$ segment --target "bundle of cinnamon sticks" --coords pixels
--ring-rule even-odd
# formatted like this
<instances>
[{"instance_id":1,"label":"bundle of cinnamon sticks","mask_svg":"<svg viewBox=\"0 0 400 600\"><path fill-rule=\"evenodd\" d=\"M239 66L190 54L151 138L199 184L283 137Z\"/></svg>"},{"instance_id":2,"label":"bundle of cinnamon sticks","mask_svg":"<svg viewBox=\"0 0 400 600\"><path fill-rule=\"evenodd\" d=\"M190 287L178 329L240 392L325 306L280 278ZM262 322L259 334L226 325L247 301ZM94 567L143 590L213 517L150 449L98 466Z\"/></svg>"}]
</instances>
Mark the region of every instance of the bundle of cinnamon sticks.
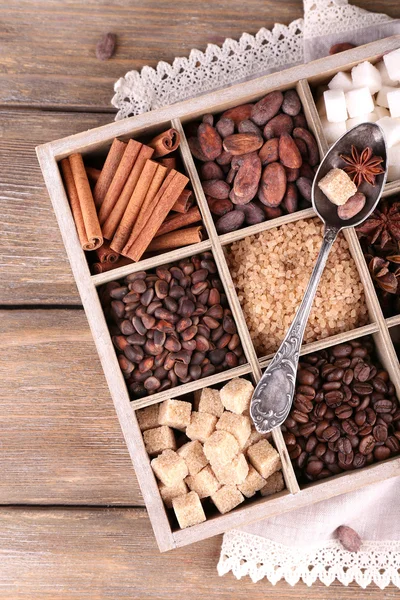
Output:
<instances>
[{"instance_id":1,"label":"bundle of cinnamon sticks","mask_svg":"<svg viewBox=\"0 0 400 600\"><path fill-rule=\"evenodd\" d=\"M167 155L176 150L180 142L179 132L174 129L170 129L152 139L147 145L131 139L126 143L114 138L102 169L85 167L81 154L74 154L62 160L60 166L82 249L96 251L96 262L91 266L94 273L104 272L134 261L139 261L145 252L166 251L202 241L201 213L194 203L193 192L186 187L190 179L176 170L176 157Z\"/></svg>"}]
</instances>

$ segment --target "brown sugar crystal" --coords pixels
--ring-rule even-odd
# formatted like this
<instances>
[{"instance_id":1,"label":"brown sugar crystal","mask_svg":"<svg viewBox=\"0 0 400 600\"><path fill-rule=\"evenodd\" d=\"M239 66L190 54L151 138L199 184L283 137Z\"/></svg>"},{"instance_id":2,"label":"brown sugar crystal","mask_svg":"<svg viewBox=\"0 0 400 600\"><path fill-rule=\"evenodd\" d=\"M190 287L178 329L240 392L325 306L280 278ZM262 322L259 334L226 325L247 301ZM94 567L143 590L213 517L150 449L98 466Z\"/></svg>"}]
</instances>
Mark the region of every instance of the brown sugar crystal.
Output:
<instances>
[{"instance_id":1,"label":"brown sugar crystal","mask_svg":"<svg viewBox=\"0 0 400 600\"><path fill-rule=\"evenodd\" d=\"M146 430L143 434L143 437L147 453L151 456L157 455L166 449L176 450L176 443L173 431L169 426L163 426L155 428Z\"/></svg>"},{"instance_id":2,"label":"brown sugar crystal","mask_svg":"<svg viewBox=\"0 0 400 600\"><path fill-rule=\"evenodd\" d=\"M203 389L195 391L194 396L194 406L198 412L203 412L211 414L217 417L221 416L224 410L224 407L221 401L220 394L219 390L217 390L210 388L203 388Z\"/></svg>"},{"instance_id":3,"label":"brown sugar crystal","mask_svg":"<svg viewBox=\"0 0 400 600\"><path fill-rule=\"evenodd\" d=\"M223 465L216 464L212 466L218 481L222 484L236 484L234 485L242 484L245 480L249 471L249 466L244 455L241 453L227 464Z\"/></svg>"},{"instance_id":4,"label":"brown sugar crystal","mask_svg":"<svg viewBox=\"0 0 400 600\"><path fill-rule=\"evenodd\" d=\"M222 466L230 462L235 457L239 450L239 445L235 437L230 433L226 431L216 431L205 441L203 450L205 455L210 462L212 466L217 464Z\"/></svg>"},{"instance_id":5,"label":"brown sugar crystal","mask_svg":"<svg viewBox=\"0 0 400 600\"><path fill-rule=\"evenodd\" d=\"M178 455L175 451L168 449L162 452L159 456L151 461L151 465L154 472L158 479L166 486L172 486L176 485L188 475L188 469L183 458Z\"/></svg>"},{"instance_id":6,"label":"brown sugar crystal","mask_svg":"<svg viewBox=\"0 0 400 600\"><path fill-rule=\"evenodd\" d=\"M191 419L189 424L186 429L186 434L189 439L194 440L198 440L203 443L207 440L207 438L213 433L217 421L217 417L213 415L207 413L203 413L194 411L191 415Z\"/></svg>"},{"instance_id":7,"label":"brown sugar crystal","mask_svg":"<svg viewBox=\"0 0 400 600\"><path fill-rule=\"evenodd\" d=\"M233 485L225 485L219 489L211 498L220 513L224 514L230 511L244 501L244 497L240 491Z\"/></svg>"},{"instance_id":8,"label":"brown sugar crystal","mask_svg":"<svg viewBox=\"0 0 400 600\"><path fill-rule=\"evenodd\" d=\"M202 445L200 441L196 440L186 443L177 450L178 455L182 457L185 461L188 468L189 473L190 477L195 475L208 464L208 460L204 453Z\"/></svg>"},{"instance_id":9,"label":"brown sugar crystal","mask_svg":"<svg viewBox=\"0 0 400 600\"><path fill-rule=\"evenodd\" d=\"M160 482L159 487L160 494L167 508L172 508L172 500L179 496L184 495L188 492L188 488L185 482L183 480L172 486L166 486Z\"/></svg>"},{"instance_id":10,"label":"brown sugar crystal","mask_svg":"<svg viewBox=\"0 0 400 600\"><path fill-rule=\"evenodd\" d=\"M206 517L198 495L196 492L192 491L184 495L182 495L172 499L172 505L180 527L181 529L198 524L206 520Z\"/></svg>"},{"instance_id":11,"label":"brown sugar crystal","mask_svg":"<svg viewBox=\"0 0 400 600\"><path fill-rule=\"evenodd\" d=\"M179 430L184 431L190 422L192 405L188 402L172 399L168 399L160 404L159 413L159 424L168 426Z\"/></svg>"},{"instance_id":12,"label":"brown sugar crystal","mask_svg":"<svg viewBox=\"0 0 400 600\"><path fill-rule=\"evenodd\" d=\"M226 431L232 434L238 441L240 448L243 448L251 432L250 418L248 416L235 414L226 410L216 424L216 429Z\"/></svg>"},{"instance_id":13,"label":"brown sugar crystal","mask_svg":"<svg viewBox=\"0 0 400 600\"><path fill-rule=\"evenodd\" d=\"M261 476L266 479L276 471L281 468L281 461L278 453L267 440L264 439L258 442L249 448L247 452L248 459Z\"/></svg>"},{"instance_id":14,"label":"brown sugar crystal","mask_svg":"<svg viewBox=\"0 0 400 600\"><path fill-rule=\"evenodd\" d=\"M136 415L140 429L144 431L158 427L159 423L158 421L159 411L159 404L154 404L136 411Z\"/></svg>"},{"instance_id":15,"label":"brown sugar crystal","mask_svg":"<svg viewBox=\"0 0 400 600\"><path fill-rule=\"evenodd\" d=\"M220 484L209 464L194 476L186 477L185 482L188 486L190 490L195 491L198 495L200 499L202 499L210 496L218 490L220 486Z\"/></svg>"},{"instance_id":16,"label":"brown sugar crystal","mask_svg":"<svg viewBox=\"0 0 400 600\"><path fill-rule=\"evenodd\" d=\"M242 378L234 378L225 385L221 390L220 395L222 403L226 410L230 411L237 414L242 414L249 409L250 403L254 388L250 381Z\"/></svg>"}]
</instances>

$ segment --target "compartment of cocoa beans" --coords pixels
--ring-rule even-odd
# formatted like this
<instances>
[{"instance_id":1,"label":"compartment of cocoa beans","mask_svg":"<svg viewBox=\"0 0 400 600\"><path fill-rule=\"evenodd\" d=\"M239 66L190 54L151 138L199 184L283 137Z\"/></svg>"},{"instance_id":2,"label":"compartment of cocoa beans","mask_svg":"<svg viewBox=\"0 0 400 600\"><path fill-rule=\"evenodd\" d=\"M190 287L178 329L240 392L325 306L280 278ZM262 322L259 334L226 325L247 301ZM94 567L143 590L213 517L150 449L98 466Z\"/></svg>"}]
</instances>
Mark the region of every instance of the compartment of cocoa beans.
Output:
<instances>
[{"instance_id":1,"label":"compartment of cocoa beans","mask_svg":"<svg viewBox=\"0 0 400 600\"><path fill-rule=\"evenodd\" d=\"M362 468L398 455L400 451L400 408L394 384L379 358L376 345L371 336L336 345L301 357L297 374L293 406L284 425L284 438L299 482L304 484Z\"/></svg>"},{"instance_id":2,"label":"compartment of cocoa beans","mask_svg":"<svg viewBox=\"0 0 400 600\"><path fill-rule=\"evenodd\" d=\"M98 290L120 366L132 400L159 392L245 364L246 360L237 330L212 253L206 252L146 271L137 271L120 280L109 282Z\"/></svg>"},{"instance_id":3,"label":"compartment of cocoa beans","mask_svg":"<svg viewBox=\"0 0 400 600\"><path fill-rule=\"evenodd\" d=\"M308 127L299 95L294 88L284 91L273 91L262 97L258 102L240 105L217 115L205 114L201 120L187 124L185 130L190 148L196 164L203 189L218 233L224 234L311 207L311 187L313 178L320 161L318 146L314 136Z\"/></svg>"},{"instance_id":4,"label":"compartment of cocoa beans","mask_svg":"<svg viewBox=\"0 0 400 600\"><path fill-rule=\"evenodd\" d=\"M382 198L375 210L366 221L356 228L357 233L363 252L384 316L388 318L400 314L400 198L397 194L393 196Z\"/></svg>"}]
</instances>

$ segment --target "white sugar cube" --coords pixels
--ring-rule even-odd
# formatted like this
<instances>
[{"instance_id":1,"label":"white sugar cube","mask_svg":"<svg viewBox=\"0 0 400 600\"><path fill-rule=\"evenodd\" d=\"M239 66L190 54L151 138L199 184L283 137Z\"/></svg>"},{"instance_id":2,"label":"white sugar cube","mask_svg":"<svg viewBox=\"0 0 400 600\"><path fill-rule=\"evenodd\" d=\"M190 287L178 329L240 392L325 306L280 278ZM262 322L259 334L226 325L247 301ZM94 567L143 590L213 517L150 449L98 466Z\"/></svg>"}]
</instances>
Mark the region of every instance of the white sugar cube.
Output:
<instances>
[{"instance_id":1,"label":"white sugar cube","mask_svg":"<svg viewBox=\"0 0 400 600\"><path fill-rule=\"evenodd\" d=\"M376 104L379 106L387 108L389 107L387 95L391 92L398 89L392 86L388 86L384 85L378 93L376 99Z\"/></svg>"},{"instance_id":2,"label":"white sugar cube","mask_svg":"<svg viewBox=\"0 0 400 600\"><path fill-rule=\"evenodd\" d=\"M399 165L400 168L400 143L397 144L388 149L388 154L387 161L389 166L398 165Z\"/></svg>"},{"instance_id":3,"label":"white sugar cube","mask_svg":"<svg viewBox=\"0 0 400 600\"><path fill-rule=\"evenodd\" d=\"M370 91L368 87L362 87L351 90L345 94L345 99L347 108L350 118L353 118L365 114L372 112L374 109L374 102Z\"/></svg>"},{"instance_id":4,"label":"white sugar cube","mask_svg":"<svg viewBox=\"0 0 400 600\"><path fill-rule=\"evenodd\" d=\"M400 81L400 48L393 51L383 56L383 58L389 77L393 81Z\"/></svg>"},{"instance_id":5,"label":"white sugar cube","mask_svg":"<svg viewBox=\"0 0 400 600\"><path fill-rule=\"evenodd\" d=\"M387 94L387 98L391 117L395 118L400 117L400 88L392 90Z\"/></svg>"},{"instance_id":6,"label":"white sugar cube","mask_svg":"<svg viewBox=\"0 0 400 600\"><path fill-rule=\"evenodd\" d=\"M384 133L387 145L390 148L400 142L400 120L395 118L387 117L383 117L377 121L377 125L381 127Z\"/></svg>"},{"instance_id":7,"label":"white sugar cube","mask_svg":"<svg viewBox=\"0 0 400 600\"><path fill-rule=\"evenodd\" d=\"M346 121L334 123L329 122L325 117L321 117L321 124L325 134L328 144L332 144L333 143L346 132Z\"/></svg>"},{"instance_id":8,"label":"white sugar cube","mask_svg":"<svg viewBox=\"0 0 400 600\"><path fill-rule=\"evenodd\" d=\"M328 121L333 123L346 121L347 117L347 113L345 95L342 90L328 90L324 92L324 98L327 117Z\"/></svg>"},{"instance_id":9,"label":"white sugar cube","mask_svg":"<svg viewBox=\"0 0 400 600\"><path fill-rule=\"evenodd\" d=\"M346 122L347 131L359 124L369 122L376 122L379 118L375 111L370 113L349 119Z\"/></svg>"},{"instance_id":10,"label":"white sugar cube","mask_svg":"<svg viewBox=\"0 0 400 600\"><path fill-rule=\"evenodd\" d=\"M400 180L400 164L396 164L398 165L389 165L388 168L387 181L391 181Z\"/></svg>"},{"instance_id":11,"label":"white sugar cube","mask_svg":"<svg viewBox=\"0 0 400 600\"><path fill-rule=\"evenodd\" d=\"M338 72L332 79L328 84L328 88L332 90L337 89L347 92L354 87L353 82L351 77L348 73L342 72Z\"/></svg>"},{"instance_id":12,"label":"white sugar cube","mask_svg":"<svg viewBox=\"0 0 400 600\"><path fill-rule=\"evenodd\" d=\"M374 112L378 117L378 119L380 119L386 116L390 116L389 110L387 108L379 106L375 106Z\"/></svg>"},{"instance_id":13,"label":"white sugar cube","mask_svg":"<svg viewBox=\"0 0 400 600\"><path fill-rule=\"evenodd\" d=\"M354 67L351 72L353 84L354 88L361 88L367 86L371 94L378 92L382 85L381 76L380 72L377 68L367 61L366 61ZM371 112L369 111L363 111L366 112Z\"/></svg>"},{"instance_id":14,"label":"white sugar cube","mask_svg":"<svg viewBox=\"0 0 400 600\"><path fill-rule=\"evenodd\" d=\"M382 85L386 85L393 86L394 84L393 80L390 78L385 64L383 60L381 61L380 61L375 65L381 75Z\"/></svg>"}]
</instances>

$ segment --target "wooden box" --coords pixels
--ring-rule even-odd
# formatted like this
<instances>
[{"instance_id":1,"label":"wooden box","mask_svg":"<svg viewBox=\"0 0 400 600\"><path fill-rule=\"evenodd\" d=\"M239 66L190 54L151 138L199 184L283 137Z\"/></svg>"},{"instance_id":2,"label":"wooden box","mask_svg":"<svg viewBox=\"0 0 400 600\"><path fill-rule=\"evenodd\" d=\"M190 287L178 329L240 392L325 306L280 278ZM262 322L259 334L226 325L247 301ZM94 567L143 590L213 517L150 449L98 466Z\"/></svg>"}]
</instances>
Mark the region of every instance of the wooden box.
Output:
<instances>
[{"instance_id":1,"label":"wooden box","mask_svg":"<svg viewBox=\"0 0 400 600\"><path fill-rule=\"evenodd\" d=\"M271 497L258 499L225 515L211 517L205 522L183 530L173 529L159 493L134 411L172 396L169 390L131 402L118 363L97 292L98 286L138 270L147 269L208 250L212 250L239 332L248 363L234 369L174 388L174 397L248 373L257 382L270 357L257 358L225 259L224 248L234 240L293 221L314 216L311 208L220 236L217 234L183 130L182 125L207 113L217 113L242 103L255 101L271 90L297 88L309 126L316 136L322 157L328 149L310 88L330 78L340 70L347 70L366 59L374 63L386 52L400 47L400 35L355 49L224 89L152 112L120 121L37 147L38 157L83 304L141 489L160 550L164 551L200 540L248 523L307 505L400 474L400 458L393 458L359 470L338 475L300 488L296 479L280 428L273 431L273 440L281 456L287 490ZM91 276L85 256L80 246L57 162L75 151L85 154L106 151L115 137L125 140L159 132L172 125L182 134L181 156L194 190L208 235L208 240L102 274ZM389 329L400 323L400 315L385 320L355 232L348 228L345 235L365 289L370 321L366 326L306 345L301 349L304 354L368 334L373 336L381 362L390 375L400 398L400 370ZM386 185L384 197L400 192L400 180Z\"/></svg>"}]
</instances>

